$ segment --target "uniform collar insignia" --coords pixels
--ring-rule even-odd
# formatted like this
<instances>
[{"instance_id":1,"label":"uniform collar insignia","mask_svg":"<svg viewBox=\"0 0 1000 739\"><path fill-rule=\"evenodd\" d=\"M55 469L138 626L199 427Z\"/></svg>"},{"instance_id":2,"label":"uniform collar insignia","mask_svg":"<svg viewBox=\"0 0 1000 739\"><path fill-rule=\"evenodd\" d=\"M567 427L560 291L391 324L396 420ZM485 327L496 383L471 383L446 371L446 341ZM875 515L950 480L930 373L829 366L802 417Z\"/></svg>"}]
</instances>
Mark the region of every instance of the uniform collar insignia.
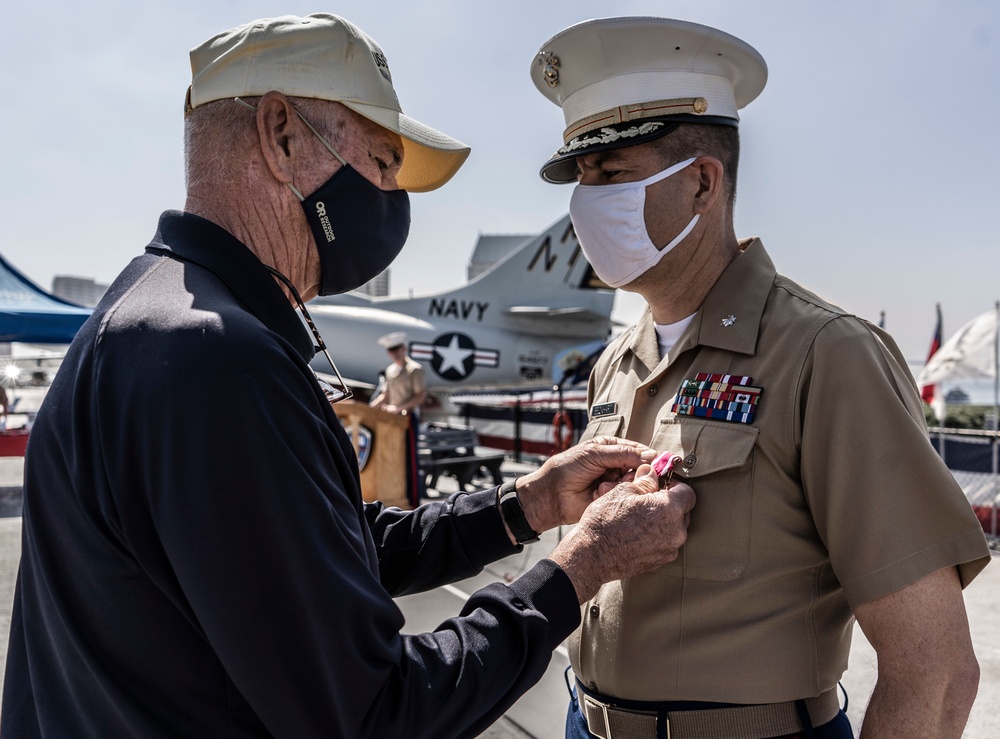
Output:
<instances>
[{"instance_id":1,"label":"uniform collar insignia","mask_svg":"<svg viewBox=\"0 0 1000 739\"><path fill-rule=\"evenodd\" d=\"M697 340L698 344L750 355L755 354L761 319L777 272L758 238L747 243L743 251L727 268L713 286L700 311Z\"/></svg>"}]
</instances>

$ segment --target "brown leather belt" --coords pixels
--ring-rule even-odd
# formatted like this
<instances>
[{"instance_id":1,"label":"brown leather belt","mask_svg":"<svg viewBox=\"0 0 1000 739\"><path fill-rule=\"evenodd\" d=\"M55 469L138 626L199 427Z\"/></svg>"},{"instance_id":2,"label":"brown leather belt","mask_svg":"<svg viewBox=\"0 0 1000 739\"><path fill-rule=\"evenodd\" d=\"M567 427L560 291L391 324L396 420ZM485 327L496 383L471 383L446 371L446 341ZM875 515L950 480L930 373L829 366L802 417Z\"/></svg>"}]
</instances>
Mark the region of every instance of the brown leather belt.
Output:
<instances>
[{"instance_id":1,"label":"brown leather belt","mask_svg":"<svg viewBox=\"0 0 1000 739\"><path fill-rule=\"evenodd\" d=\"M612 703L604 703L578 690L590 733L602 739L654 739L664 735L669 739L757 739L795 734L803 730L795 702L753 705L699 710L650 712L621 708ZM831 721L841 709L835 687L817 697L804 699L812 725L818 727ZM666 722L665 734L657 734L658 721Z\"/></svg>"}]
</instances>

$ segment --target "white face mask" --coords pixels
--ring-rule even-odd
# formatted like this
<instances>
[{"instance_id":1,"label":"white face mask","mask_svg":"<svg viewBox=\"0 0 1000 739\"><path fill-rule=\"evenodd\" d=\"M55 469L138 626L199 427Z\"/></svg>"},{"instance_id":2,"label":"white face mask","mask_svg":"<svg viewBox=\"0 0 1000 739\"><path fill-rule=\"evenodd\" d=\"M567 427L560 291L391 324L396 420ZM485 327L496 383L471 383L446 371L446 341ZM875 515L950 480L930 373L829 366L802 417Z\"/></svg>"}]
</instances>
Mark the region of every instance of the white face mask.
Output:
<instances>
[{"instance_id":1,"label":"white face mask","mask_svg":"<svg viewBox=\"0 0 1000 739\"><path fill-rule=\"evenodd\" d=\"M647 187L682 170L695 161L695 156L638 182L595 186L578 184L573 191L569 210L576 234L584 253L598 276L611 287L622 287L652 267L687 236L699 221L699 214L695 214L686 227L669 243L661 248L653 244L646 229L644 207Z\"/></svg>"}]
</instances>

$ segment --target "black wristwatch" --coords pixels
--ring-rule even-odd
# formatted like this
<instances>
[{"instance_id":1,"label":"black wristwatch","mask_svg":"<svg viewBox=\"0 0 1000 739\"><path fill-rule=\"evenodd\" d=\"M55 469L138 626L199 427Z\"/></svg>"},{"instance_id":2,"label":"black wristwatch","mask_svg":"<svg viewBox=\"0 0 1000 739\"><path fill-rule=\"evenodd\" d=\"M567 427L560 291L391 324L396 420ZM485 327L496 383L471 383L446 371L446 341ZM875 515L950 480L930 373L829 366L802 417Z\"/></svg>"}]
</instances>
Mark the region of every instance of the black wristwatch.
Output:
<instances>
[{"instance_id":1,"label":"black wristwatch","mask_svg":"<svg viewBox=\"0 0 1000 739\"><path fill-rule=\"evenodd\" d=\"M501 516L519 545L537 542L540 538L538 533L532 529L526 518L515 489L516 480L504 483L498 490L498 500Z\"/></svg>"}]
</instances>

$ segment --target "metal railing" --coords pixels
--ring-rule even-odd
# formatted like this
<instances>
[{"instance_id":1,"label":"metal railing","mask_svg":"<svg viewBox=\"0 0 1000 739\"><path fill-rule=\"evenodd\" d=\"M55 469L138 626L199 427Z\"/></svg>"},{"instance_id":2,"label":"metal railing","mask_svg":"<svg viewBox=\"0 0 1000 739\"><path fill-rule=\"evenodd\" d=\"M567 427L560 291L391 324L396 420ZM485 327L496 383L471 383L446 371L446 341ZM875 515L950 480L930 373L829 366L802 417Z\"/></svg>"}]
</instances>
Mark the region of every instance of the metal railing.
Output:
<instances>
[{"instance_id":1,"label":"metal railing","mask_svg":"<svg viewBox=\"0 0 1000 739\"><path fill-rule=\"evenodd\" d=\"M931 427L929 433L931 442L962 488L987 533L996 538L1000 529L997 510L1000 505L1000 432L992 430L974 430Z\"/></svg>"}]
</instances>

